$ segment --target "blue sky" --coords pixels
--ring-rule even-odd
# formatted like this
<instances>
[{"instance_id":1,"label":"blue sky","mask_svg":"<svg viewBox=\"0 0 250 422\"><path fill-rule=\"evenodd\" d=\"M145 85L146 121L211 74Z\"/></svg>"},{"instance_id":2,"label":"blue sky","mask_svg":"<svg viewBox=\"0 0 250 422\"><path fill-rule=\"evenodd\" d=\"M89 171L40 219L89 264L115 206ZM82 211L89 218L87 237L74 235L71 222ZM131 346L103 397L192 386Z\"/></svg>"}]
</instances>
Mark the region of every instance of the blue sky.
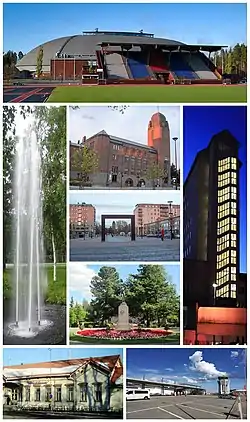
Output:
<instances>
[{"instance_id":1,"label":"blue sky","mask_svg":"<svg viewBox=\"0 0 250 422\"><path fill-rule=\"evenodd\" d=\"M6 366L29 363L44 362L50 361L50 353L49 348L4 348L3 353L3 366ZM51 360L63 360L73 358L97 357L120 354L122 358L122 354L123 352L121 348L86 348L51 348Z\"/></svg>"},{"instance_id":2,"label":"blue sky","mask_svg":"<svg viewBox=\"0 0 250 422\"><path fill-rule=\"evenodd\" d=\"M212 348L197 349L191 348L183 348L153 349L143 349L143 354L141 349L127 349L127 376L133 378L146 379L155 381L159 381L163 378L165 382L169 382L176 383L180 382L200 385L210 392L217 391L217 378L221 375L228 375L231 381L231 389L236 388L243 389L245 385L246 361L246 349Z\"/></svg>"},{"instance_id":3,"label":"blue sky","mask_svg":"<svg viewBox=\"0 0 250 422\"><path fill-rule=\"evenodd\" d=\"M192 44L211 44L234 45L238 42L246 42L246 4L228 3L212 4L146 4L141 3L135 4L102 4L46 3L42 4L24 3L4 4L4 51L11 50L27 52L38 45L55 38L70 35L79 34L83 31L93 30L97 27L101 30L136 31L142 29L146 32L154 33L155 36L172 39Z\"/></svg>"},{"instance_id":4,"label":"blue sky","mask_svg":"<svg viewBox=\"0 0 250 422\"><path fill-rule=\"evenodd\" d=\"M89 288L91 280L94 276L96 276L99 270L103 265L88 265L84 263L78 262L69 262L69 299L73 296L75 300L81 303L83 299L90 301L91 297L90 288ZM169 277L172 283L175 284L178 295L180 291L180 268L178 264L176 265L167 265L163 266L170 277ZM108 265L116 268L119 274L121 279L126 280L129 274L136 274L139 265Z\"/></svg>"},{"instance_id":5,"label":"blue sky","mask_svg":"<svg viewBox=\"0 0 250 422\"><path fill-rule=\"evenodd\" d=\"M247 265L246 261L247 229L247 115L247 108L244 106L206 106L198 107L195 106L191 107L184 107L183 117L184 123L184 136L183 142L184 166L184 180L186 179L192 164L198 151L207 147L213 135L225 129L229 130L235 137L241 145L239 151L239 158L242 162L242 166L240 170L240 272L246 272Z\"/></svg>"}]
</instances>

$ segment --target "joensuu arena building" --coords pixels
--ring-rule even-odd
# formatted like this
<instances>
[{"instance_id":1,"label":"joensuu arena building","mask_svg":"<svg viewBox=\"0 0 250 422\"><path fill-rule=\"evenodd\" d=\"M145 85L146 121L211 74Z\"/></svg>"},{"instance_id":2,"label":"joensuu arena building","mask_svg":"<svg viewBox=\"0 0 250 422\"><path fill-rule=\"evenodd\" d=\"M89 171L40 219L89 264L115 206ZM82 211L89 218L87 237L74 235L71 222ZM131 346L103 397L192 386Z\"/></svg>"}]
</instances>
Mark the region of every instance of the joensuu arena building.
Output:
<instances>
[{"instance_id":1,"label":"joensuu arena building","mask_svg":"<svg viewBox=\"0 0 250 422\"><path fill-rule=\"evenodd\" d=\"M123 404L123 366L119 355L88 358L76 358L64 360L7 366L3 368L3 396L4 410L28 410L78 412L108 412L122 412Z\"/></svg>"},{"instance_id":2,"label":"joensuu arena building","mask_svg":"<svg viewBox=\"0 0 250 422\"><path fill-rule=\"evenodd\" d=\"M196 45L190 45L174 40L158 38L151 34L141 31L137 33L129 32L109 32L97 30L93 32L84 32L80 35L67 36L52 40L34 48L18 61L16 67L22 74L33 76L36 72L37 58L39 51L43 49L42 77L62 81L75 81L85 83L147 83L151 84L158 83L172 84L177 83L210 83L214 84L222 82L222 76L210 59L210 54L220 50L226 46Z\"/></svg>"}]
</instances>

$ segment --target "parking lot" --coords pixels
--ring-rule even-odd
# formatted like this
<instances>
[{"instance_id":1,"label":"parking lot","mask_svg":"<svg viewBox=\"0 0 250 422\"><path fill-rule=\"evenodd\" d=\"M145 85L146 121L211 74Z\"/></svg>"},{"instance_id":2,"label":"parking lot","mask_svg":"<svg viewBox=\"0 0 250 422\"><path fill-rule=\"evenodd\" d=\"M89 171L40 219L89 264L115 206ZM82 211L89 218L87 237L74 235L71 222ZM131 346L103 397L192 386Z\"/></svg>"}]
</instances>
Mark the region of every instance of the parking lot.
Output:
<instances>
[{"instance_id":1,"label":"parking lot","mask_svg":"<svg viewBox=\"0 0 250 422\"><path fill-rule=\"evenodd\" d=\"M151 397L150 400L134 400L126 402L127 418L132 419L240 419L240 415L237 403L232 399L221 399L215 396L159 396ZM242 406L243 418L247 419L247 407L246 398L242 398ZM235 404L229 416L230 410L235 402Z\"/></svg>"}]
</instances>

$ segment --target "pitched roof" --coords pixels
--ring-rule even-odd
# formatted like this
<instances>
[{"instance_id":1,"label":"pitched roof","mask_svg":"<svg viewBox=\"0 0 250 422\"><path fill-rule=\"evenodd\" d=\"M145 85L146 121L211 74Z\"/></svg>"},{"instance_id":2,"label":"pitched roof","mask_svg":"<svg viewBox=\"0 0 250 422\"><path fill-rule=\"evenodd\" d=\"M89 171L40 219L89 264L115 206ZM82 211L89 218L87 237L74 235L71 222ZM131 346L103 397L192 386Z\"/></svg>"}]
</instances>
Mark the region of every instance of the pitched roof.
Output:
<instances>
[{"instance_id":1,"label":"pitched roof","mask_svg":"<svg viewBox=\"0 0 250 422\"><path fill-rule=\"evenodd\" d=\"M47 376L52 376L69 375L73 373L83 365L91 364L111 374L111 381L114 382L123 374L123 370L119 355L113 355L111 356L97 357L69 359L70 360L61 360L49 362L41 362L28 364L7 366L4 367L3 370L5 378L10 379L22 378L36 376L36 377Z\"/></svg>"}]
</instances>

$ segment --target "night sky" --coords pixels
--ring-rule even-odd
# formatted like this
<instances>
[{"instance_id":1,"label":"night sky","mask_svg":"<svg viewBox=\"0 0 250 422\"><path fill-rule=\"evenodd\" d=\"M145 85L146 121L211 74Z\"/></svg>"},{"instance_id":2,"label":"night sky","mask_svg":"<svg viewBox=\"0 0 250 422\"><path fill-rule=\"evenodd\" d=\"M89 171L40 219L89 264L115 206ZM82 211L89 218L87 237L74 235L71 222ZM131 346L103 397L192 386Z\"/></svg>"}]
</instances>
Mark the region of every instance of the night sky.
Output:
<instances>
[{"instance_id":1,"label":"night sky","mask_svg":"<svg viewBox=\"0 0 250 422\"><path fill-rule=\"evenodd\" d=\"M213 135L225 129L230 131L235 137L241 145L239 152L239 158L242 163L240 171L240 272L246 272L246 262L247 256L246 252L247 238L247 110L246 106L186 106L183 112L184 137L183 142L184 164L184 182L186 178L197 153L202 149L207 147Z\"/></svg>"}]
</instances>

